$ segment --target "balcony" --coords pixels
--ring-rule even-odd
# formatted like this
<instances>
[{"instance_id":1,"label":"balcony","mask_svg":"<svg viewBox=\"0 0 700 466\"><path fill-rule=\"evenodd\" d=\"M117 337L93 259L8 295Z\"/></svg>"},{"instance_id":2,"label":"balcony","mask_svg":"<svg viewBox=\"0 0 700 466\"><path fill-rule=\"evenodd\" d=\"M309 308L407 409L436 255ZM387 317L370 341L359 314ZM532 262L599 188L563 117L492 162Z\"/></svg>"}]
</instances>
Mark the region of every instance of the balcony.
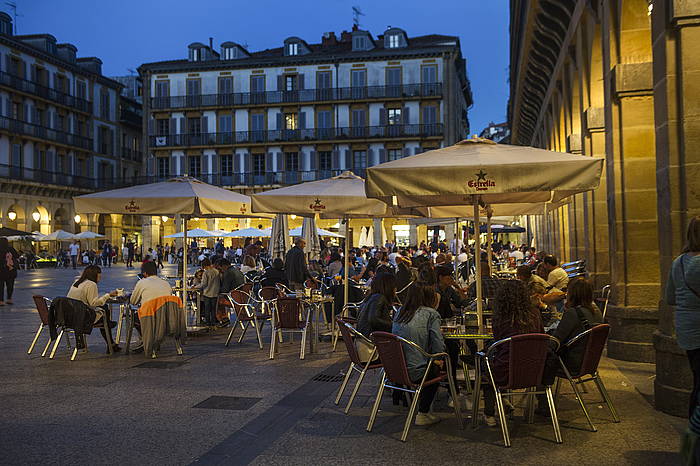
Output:
<instances>
[{"instance_id":1,"label":"balcony","mask_svg":"<svg viewBox=\"0 0 700 466\"><path fill-rule=\"evenodd\" d=\"M122 158L127 160L136 161L140 162L143 161L143 155L142 151L139 150L122 147Z\"/></svg>"},{"instance_id":2,"label":"balcony","mask_svg":"<svg viewBox=\"0 0 700 466\"><path fill-rule=\"evenodd\" d=\"M161 136L149 136L149 147L207 146L226 145L246 145L260 143L301 142L332 141L358 139L366 140L377 139L441 137L443 133L443 124L431 124L429 125L396 125L361 127L327 128L287 130L278 130L244 131L221 133L180 134Z\"/></svg>"},{"instance_id":3,"label":"balcony","mask_svg":"<svg viewBox=\"0 0 700 466\"><path fill-rule=\"evenodd\" d=\"M129 124L133 126L141 127L142 123L142 113L134 111L126 108L122 108L120 112L120 122Z\"/></svg>"},{"instance_id":4,"label":"balcony","mask_svg":"<svg viewBox=\"0 0 700 466\"><path fill-rule=\"evenodd\" d=\"M21 134L58 143L75 147L86 150L92 150L93 139L78 135L33 124L5 117L0 117L0 130L5 130L17 134Z\"/></svg>"},{"instance_id":5,"label":"balcony","mask_svg":"<svg viewBox=\"0 0 700 466\"><path fill-rule=\"evenodd\" d=\"M317 89L307 89L291 91L271 91L240 93L196 95L182 96L154 97L150 99L151 110L194 108L243 106L274 104L301 103L324 101L343 101L401 99L412 99L424 97L442 97L442 83L430 83L428 84L409 84L390 86L375 86Z\"/></svg>"},{"instance_id":6,"label":"balcony","mask_svg":"<svg viewBox=\"0 0 700 466\"><path fill-rule=\"evenodd\" d=\"M147 182L145 179L129 179L125 180L96 178L53 172L45 170L5 165L0 163L0 178L11 179L15 181L27 181L45 184L86 189L91 190L104 189L108 189Z\"/></svg>"},{"instance_id":7,"label":"balcony","mask_svg":"<svg viewBox=\"0 0 700 466\"><path fill-rule=\"evenodd\" d=\"M70 107L82 112L88 113L92 113L92 102L81 98L75 97L57 90L53 89L31 81L23 79L9 73L0 71L0 85L7 86L19 91L34 95L59 104Z\"/></svg>"}]
</instances>

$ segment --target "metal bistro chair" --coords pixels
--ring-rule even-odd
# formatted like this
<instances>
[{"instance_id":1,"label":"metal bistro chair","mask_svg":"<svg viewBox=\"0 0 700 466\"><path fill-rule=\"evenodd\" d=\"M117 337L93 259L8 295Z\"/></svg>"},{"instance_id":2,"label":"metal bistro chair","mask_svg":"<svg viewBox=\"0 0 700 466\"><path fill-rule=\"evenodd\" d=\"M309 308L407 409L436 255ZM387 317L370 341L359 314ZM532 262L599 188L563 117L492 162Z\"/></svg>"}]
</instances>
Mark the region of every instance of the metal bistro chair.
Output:
<instances>
[{"instance_id":1,"label":"metal bistro chair","mask_svg":"<svg viewBox=\"0 0 700 466\"><path fill-rule=\"evenodd\" d=\"M583 400L581 391L576 386L588 381L594 381L604 401L608 407L615 423L621 422L609 395L597 370L610 330L610 324L599 324L579 334L563 345L566 349L578 344L582 344L585 338L585 347L583 359L580 368L567 368L563 360L559 357L561 372L558 376L555 392L555 399L559 393L561 378L566 378L571 386L592 431L597 431L590 417ZM584 379L585 376L591 377Z\"/></svg>"},{"instance_id":2,"label":"metal bistro chair","mask_svg":"<svg viewBox=\"0 0 700 466\"><path fill-rule=\"evenodd\" d=\"M403 299L405 299L405 295L407 294L409 288L413 285L414 281L412 280L405 286L400 290L399 289L396 293L396 298L400 306L401 305L403 304Z\"/></svg>"},{"instance_id":3,"label":"metal bistro chair","mask_svg":"<svg viewBox=\"0 0 700 466\"><path fill-rule=\"evenodd\" d=\"M514 390L526 389L529 398L528 417L531 423L534 413L534 394L546 394L550 410L555 437L557 443L562 443L561 434L552 393L551 386L545 386L545 391L536 391L536 387L541 384L543 374L549 350L549 341L556 342L558 350L559 341L550 335L534 333L518 335L500 340L492 344L486 352L477 353L478 358L483 359L485 363L489 382L495 393L498 415L504 441L506 447L510 448L511 444L502 397L521 395ZM509 345L508 381L502 386L497 385L494 378L492 368L492 360L497 350L504 345ZM472 426L476 429L478 422L478 411L481 387L481 361L477 361L476 368L476 374L472 405Z\"/></svg>"},{"instance_id":4,"label":"metal bistro chair","mask_svg":"<svg viewBox=\"0 0 700 466\"><path fill-rule=\"evenodd\" d=\"M335 404L338 405L354 370L360 374L343 413L348 414L350 408L368 370L380 369L384 366L375 357L377 354L375 344L369 339L354 328L350 319L345 319L339 316L336 320L346 346L350 360L350 364L335 400ZM367 361L362 362L356 346L359 341L369 346L372 350Z\"/></svg>"},{"instance_id":5,"label":"metal bistro chair","mask_svg":"<svg viewBox=\"0 0 700 466\"><path fill-rule=\"evenodd\" d=\"M238 344L242 341L249 326L253 326L255 329L260 350L263 349L261 331L265 321L271 317L257 312L255 304L251 302L251 298L249 294L236 288L227 295L233 311L236 317L236 322L231 324L231 329L224 345L228 347L237 327L240 327L242 331L241 335L238 339Z\"/></svg>"},{"instance_id":6,"label":"metal bistro chair","mask_svg":"<svg viewBox=\"0 0 700 466\"><path fill-rule=\"evenodd\" d=\"M305 351L308 329L310 328L311 306L305 306L302 300L298 298L285 296L278 298L276 308L272 315L272 326L271 343L269 359L274 359L277 341L277 337L281 339L283 332L296 333L301 333L302 337L301 340L300 359L305 359Z\"/></svg>"},{"instance_id":7,"label":"metal bistro chair","mask_svg":"<svg viewBox=\"0 0 700 466\"><path fill-rule=\"evenodd\" d=\"M426 386L442 382L447 378L452 399L457 400L455 384L452 374L450 359L447 353L438 353L432 354L428 353L415 343L390 333L376 331L370 335L383 364L384 370L367 428L368 433L372 430L379 408L384 389L389 388L410 393L413 398L400 440L405 442L416 411L421 392ZM403 345L407 345L419 352L428 359L427 367L419 383L413 382L409 376L405 358ZM445 360L446 366L446 372L442 372L436 377L428 379L433 362L439 359ZM463 426L459 403L454 403L454 410L461 429Z\"/></svg>"},{"instance_id":8,"label":"metal bistro chair","mask_svg":"<svg viewBox=\"0 0 700 466\"><path fill-rule=\"evenodd\" d=\"M51 299L40 295L34 295L33 299L40 318L40 324L32 342L26 354L31 354L42 332L48 325L49 308L51 304ZM45 356L51 343L50 336L41 355L43 357Z\"/></svg>"},{"instance_id":9,"label":"metal bistro chair","mask_svg":"<svg viewBox=\"0 0 700 466\"><path fill-rule=\"evenodd\" d=\"M67 346L69 351L72 349L70 360L75 362L78 352L78 339L81 338L86 353L88 349L87 339L85 335L77 335L73 329L64 325L60 327L60 330L55 341L48 359L54 359L55 354L62 339L65 333ZM93 324L92 328L97 329L103 329L105 333L107 348L107 352L110 356L114 354L113 349L114 342L112 338L109 320L106 315L97 322ZM70 337L70 333L74 333L75 347L71 348Z\"/></svg>"}]
</instances>

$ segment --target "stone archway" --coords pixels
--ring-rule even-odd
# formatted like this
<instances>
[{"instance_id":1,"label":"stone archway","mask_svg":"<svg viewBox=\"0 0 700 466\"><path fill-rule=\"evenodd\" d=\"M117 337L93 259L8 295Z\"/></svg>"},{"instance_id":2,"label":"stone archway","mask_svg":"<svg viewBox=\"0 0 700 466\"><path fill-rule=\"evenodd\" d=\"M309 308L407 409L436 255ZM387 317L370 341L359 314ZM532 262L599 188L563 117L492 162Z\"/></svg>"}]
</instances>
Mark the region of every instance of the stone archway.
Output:
<instances>
[{"instance_id":1,"label":"stone archway","mask_svg":"<svg viewBox=\"0 0 700 466\"><path fill-rule=\"evenodd\" d=\"M52 223L52 230L55 231L60 229L69 232L73 232L72 224L74 223L72 218L69 218L69 212L65 208L61 207L54 212Z\"/></svg>"},{"instance_id":2,"label":"stone archway","mask_svg":"<svg viewBox=\"0 0 700 466\"><path fill-rule=\"evenodd\" d=\"M40 205L36 205L30 215L27 219L28 225L27 230L32 232L37 231L43 234L50 234L50 227L49 223L50 217L49 212L46 207Z\"/></svg>"},{"instance_id":3,"label":"stone archway","mask_svg":"<svg viewBox=\"0 0 700 466\"><path fill-rule=\"evenodd\" d=\"M25 231L27 227L27 223L26 212L24 208L19 204L15 203L15 204L10 205L5 213L3 220L3 226L16 229ZM10 218L14 216L14 219Z\"/></svg>"}]
</instances>

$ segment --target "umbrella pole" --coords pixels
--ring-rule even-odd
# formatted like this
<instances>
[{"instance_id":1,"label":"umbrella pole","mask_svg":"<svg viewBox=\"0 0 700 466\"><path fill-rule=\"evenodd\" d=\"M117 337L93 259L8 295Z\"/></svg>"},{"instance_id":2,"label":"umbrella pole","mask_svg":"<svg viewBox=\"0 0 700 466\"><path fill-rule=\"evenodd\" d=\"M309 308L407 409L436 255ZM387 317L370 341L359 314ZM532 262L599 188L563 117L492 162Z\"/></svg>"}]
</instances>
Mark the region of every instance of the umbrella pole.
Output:
<instances>
[{"instance_id":1,"label":"umbrella pole","mask_svg":"<svg viewBox=\"0 0 700 466\"><path fill-rule=\"evenodd\" d=\"M459 231L459 219L457 216L455 219L455 251L453 259L455 278L455 280L458 280L458 273L457 258L460 253L459 249L459 242L460 238Z\"/></svg>"},{"instance_id":2,"label":"umbrella pole","mask_svg":"<svg viewBox=\"0 0 700 466\"><path fill-rule=\"evenodd\" d=\"M182 217L183 227L183 270L182 279L183 301L183 308L187 314L187 262L188 255L187 234L187 216L183 215ZM194 327L198 326L200 322L195 322Z\"/></svg>"},{"instance_id":3,"label":"umbrella pole","mask_svg":"<svg viewBox=\"0 0 700 466\"><path fill-rule=\"evenodd\" d=\"M476 284L477 316L479 329L479 333L483 333L483 314L482 291L481 262L480 228L479 213L479 196L475 194L473 208L475 244L475 252L474 256L476 273Z\"/></svg>"},{"instance_id":4,"label":"umbrella pole","mask_svg":"<svg viewBox=\"0 0 700 466\"><path fill-rule=\"evenodd\" d=\"M349 228L349 220L346 215L343 220L345 224L345 232L344 255L344 306L348 304L349 290L349 243L350 239Z\"/></svg>"},{"instance_id":5,"label":"umbrella pole","mask_svg":"<svg viewBox=\"0 0 700 466\"><path fill-rule=\"evenodd\" d=\"M491 272L492 265L491 254L493 250L493 241L491 225L491 213L490 208L487 211L487 252L489 272Z\"/></svg>"}]
</instances>

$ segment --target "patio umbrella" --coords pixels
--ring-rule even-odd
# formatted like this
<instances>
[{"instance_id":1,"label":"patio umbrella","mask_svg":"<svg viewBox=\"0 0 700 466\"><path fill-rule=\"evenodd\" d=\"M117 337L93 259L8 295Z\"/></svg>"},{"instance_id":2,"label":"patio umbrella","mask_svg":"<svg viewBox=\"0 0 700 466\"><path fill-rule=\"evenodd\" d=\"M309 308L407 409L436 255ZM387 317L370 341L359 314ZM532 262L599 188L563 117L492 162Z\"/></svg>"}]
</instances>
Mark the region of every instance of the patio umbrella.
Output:
<instances>
[{"instance_id":1,"label":"patio umbrella","mask_svg":"<svg viewBox=\"0 0 700 466\"><path fill-rule=\"evenodd\" d=\"M316 230L318 235L324 237L340 238L344 238L346 236L317 227ZM297 227L289 231L289 235L292 237L299 237L303 235L301 227Z\"/></svg>"},{"instance_id":2,"label":"patio umbrella","mask_svg":"<svg viewBox=\"0 0 700 466\"><path fill-rule=\"evenodd\" d=\"M162 182L133 186L74 197L74 201L76 213L111 214L131 214L160 216L181 214L183 223L183 230L186 230L187 219L191 217L259 217L267 215L250 215L250 198L242 194L207 184L185 175ZM182 236L186 251L183 257L183 287L187 282L187 231ZM187 293L183 293L183 306L187 309Z\"/></svg>"},{"instance_id":3,"label":"patio umbrella","mask_svg":"<svg viewBox=\"0 0 700 466\"><path fill-rule=\"evenodd\" d=\"M209 238L216 236L211 232L203 229L195 228L197 229L188 230L186 233L180 232L165 236L164 238Z\"/></svg>"},{"instance_id":4,"label":"patio umbrella","mask_svg":"<svg viewBox=\"0 0 700 466\"><path fill-rule=\"evenodd\" d=\"M76 239L76 235L72 233L67 232L63 230L59 229L44 237L43 241L68 241Z\"/></svg>"},{"instance_id":5,"label":"patio umbrella","mask_svg":"<svg viewBox=\"0 0 700 466\"><path fill-rule=\"evenodd\" d=\"M273 220L270 236L270 250L272 258L280 258L284 260L286 254L289 248L288 225L287 215L282 214L278 214Z\"/></svg>"},{"instance_id":6,"label":"patio umbrella","mask_svg":"<svg viewBox=\"0 0 700 466\"><path fill-rule=\"evenodd\" d=\"M32 233L22 231L7 227L1 227L0 230L0 237L4 237L19 236L21 237L32 236Z\"/></svg>"},{"instance_id":7,"label":"patio umbrella","mask_svg":"<svg viewBox=\"0 0 700 466\"><path fill-rule=\"evenodd\" d=\"M253 212L260 212L294 214L304 216L319 214L321 218L343 218L346 226L349 218L358 217L390 217L394 215L396 209L375 199L369 199L365 192L365 181L348 170L339 175L328 179L302 183L296 185L267 191L251 195ZM344 260L345 281L344 302L347 302L348 290L348 272L349 242L350 238L346 238ZM273 233L273 245L275 237Z\"/></svg>"},{"instance_id":8,"label":"patio umbrella","mask_svg":"<svg viewBox=\"0 0 700 466\"><path fill-rule=\"evenodd\" d=\"M488 204L557 202L573 194L595 189L599 186L604 159L599 157L589 157L555 152L529 147L502 145L486 139L474 138L450 146L378 165L367 169L366 194L370 197L403 207L473 205L475 223L479 223L479 206ZM481 281L481 263L476 259L477 303L480 331L483 327ZM475 232L475 253L480 252L480 237Z\"/></svg>"},{"instance_id":9,"label":"patio umbrella","mask_svg":"<svg viewBox=\"0 0 700 466\"><path fill-rule=\"evenodd\" d=\"M311 217L304 217L302 227L302 236L306 243L304 250L307 255L309 260L319 260L320 256L320 250L321 250L319 237L316 225L316 216Z\"/></svg>"},{"instance_id":10,"label":"patio umbrella","mask_svg":"<svg viewBox=\"0 0 700 466\"><path fill-rule=\"evenodd\" d=\"M247 228L238 230L227 233L221 236L225 237L269 237L271 232L251 227Z\"/></svg>"},{"instance_id":11,"label":"patio umbrella","mask_svg":"<svg viewBox=\"0 0 700 466\"><path fill-rule=\"evenodd\" d=\"M74 235L75 240L76 239L91 239L102 238L105 236L104 235L90 231L85 231Z\"/></svg>"}]
</instances>

